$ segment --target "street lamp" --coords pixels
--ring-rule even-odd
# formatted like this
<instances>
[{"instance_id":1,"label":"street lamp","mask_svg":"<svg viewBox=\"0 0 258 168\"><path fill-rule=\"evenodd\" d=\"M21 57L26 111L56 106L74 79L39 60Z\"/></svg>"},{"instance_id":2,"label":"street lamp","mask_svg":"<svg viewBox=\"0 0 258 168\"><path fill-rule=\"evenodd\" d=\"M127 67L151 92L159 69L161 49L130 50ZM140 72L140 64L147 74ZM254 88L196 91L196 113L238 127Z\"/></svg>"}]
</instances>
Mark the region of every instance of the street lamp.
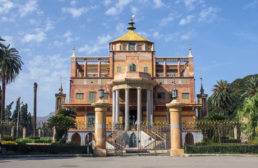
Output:
<instances>
[{"instance_id":1,"label":"street lamp","mask_svg":"<svg viewBox=\"0 0 258 168\"><path fill-rule=\"evenodd\" d=\"M102 99L104 96L104 90L102 88L102 75L101 78L101 87L98 91L99 98Z\"/></svg>"}]
</instances>

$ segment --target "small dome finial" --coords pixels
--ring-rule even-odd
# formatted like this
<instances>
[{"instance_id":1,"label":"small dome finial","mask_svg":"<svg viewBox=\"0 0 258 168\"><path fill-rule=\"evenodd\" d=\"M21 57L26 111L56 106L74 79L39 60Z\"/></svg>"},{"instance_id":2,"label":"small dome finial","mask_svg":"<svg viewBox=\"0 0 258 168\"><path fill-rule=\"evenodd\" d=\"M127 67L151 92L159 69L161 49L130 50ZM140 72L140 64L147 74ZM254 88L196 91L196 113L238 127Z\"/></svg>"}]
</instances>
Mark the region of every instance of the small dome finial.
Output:
<instances>
[{"instance_id":1,"label":"small dome finial","mask_svg":"<svg viewBox=\"0 0 258 168\"><path fill-rule=\"evenodd\" d=\"M132 25L136 24L134 23L132 18L136 16L134 15L132 15L131 18L130 22L128 23L129 25L130 26L126 29L134 31L136 28Z\"/></svg>"},{"instance_id":2,"label":"small dome finial","mask_svg":"<svg viewBox=\"0 0 258 168\"><path fill-rule=\"evenodd\" d=\"M187 57L193 57L191 53L191 44L189 42L189 56Z\"/></svg>"},{"instance_id":3,"label":"small dome finial","mask_svg":"<svg viewBox=\"0 0 258 168\"><path fill-rule=\"evenodd\" d=\"M191 44L189 42L189 50L191 50Z\"/></svg>"},{"instance_id":4,"label":"small dome finial","mask_svg":"<svg viewBox=\"0 0 258 168\"><path fill-rule=\"evenodd\" d=\"M75 50L75 45L73 43L73 50Z\"/></svg>"},{"instance_id":5,"label":"small dome finial","mask_svg":"<svg viewBox=\"0 0 258 168\"><path fill-rule=\"evenodd\" d=\"M75 57L75 45L73 43L73 52L72 57Z\"/></svg>"},{"instance_id":6,"label":"small dome finial","mask_svg":"<svg viewBox=\"0 0 258 168\"><path fill-rule=\"evenodd\" d=\"M204 94L204 91L202 83L202 78L200 78L201 80L201 86L200 93L203 94Z\"/></svg>"}]
</instances>

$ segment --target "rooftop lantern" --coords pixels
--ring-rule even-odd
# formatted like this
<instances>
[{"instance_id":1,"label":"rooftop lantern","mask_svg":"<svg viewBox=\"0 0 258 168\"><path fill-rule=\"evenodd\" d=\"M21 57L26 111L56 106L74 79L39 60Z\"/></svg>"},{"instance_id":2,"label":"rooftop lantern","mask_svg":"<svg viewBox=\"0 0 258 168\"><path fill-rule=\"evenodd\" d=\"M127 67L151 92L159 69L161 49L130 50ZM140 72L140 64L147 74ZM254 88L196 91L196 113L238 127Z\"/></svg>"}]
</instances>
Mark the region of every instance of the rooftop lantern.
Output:
<instances>
[{"instance_id":1,"label":"rooftop lantern","mask_svg":"<svg viewBox=\"0 0 258 168\"><path fill-rule=\"evenodd\" d=\"M173 101L175 99L177 99L178 95L178 90L176 90L176 89L175 76L174 78L174 82L171 83L174 83L174 89L172 91L172 97Z\"/></svg>"},{"instance_id":2,"label":"rooftop lantern","mask_svg":"<svg viewBox=\"0 0 258 168\"><path fill-rule=\"evenodd\" d=\"M98 91L99 98L102 99L104 96L104 90L102 88L102 77L101 80L101 87Z\"/></svg>"}]
</instances>

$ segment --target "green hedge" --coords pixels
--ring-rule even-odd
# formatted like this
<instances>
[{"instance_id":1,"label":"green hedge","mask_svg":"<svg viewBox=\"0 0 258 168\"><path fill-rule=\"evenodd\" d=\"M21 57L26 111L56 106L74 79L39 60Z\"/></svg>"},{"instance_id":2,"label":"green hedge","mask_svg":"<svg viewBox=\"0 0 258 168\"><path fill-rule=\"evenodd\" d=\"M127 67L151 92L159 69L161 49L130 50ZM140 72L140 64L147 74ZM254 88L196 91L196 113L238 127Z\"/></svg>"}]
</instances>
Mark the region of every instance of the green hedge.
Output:
<instances>
[{"instance_id":1,"label":"green hedge","mask_svg":"<svg viewBox=\"0 0 258 168\"><path fill-rule=\"evenodd\" d=\"M185 152L188 154L208 154L258 154L258 145L202 145L191 145L185 147Z\"/></svg>"},{"instance_id":2,"label":"green hedge","mask_svg":"<svg viewBox=\"0 0 258 168\"><path fill-rule=\"evenodd\" d=\"M87 146L73 145L68 144L64 145L58 145L54 144L50 145L31 145L20 144L16 145L2 145L2 148L6 148L7 153L17 155L42 154L87 154ZM92 149L90 145L90 149L89 151L90 155L92 153Z\"/></svg>"},{"instance_id":3,"label":"green hedge","mask_svg":"<svg viewBox=\"0 0 258 168\"><path fill-rule=\"evenodd\" d=\"M4 141L13 141L13 137L10 135L4 135Z\"/></svg>"},{"instance_id":4,"label":"green hedge","mask_svg":"<svg viewBox=\"0 0 258 168\"><path fill-rule=\"evenodd\" d=\"M16 142L19 143L51 143L52 139L53 138L48 138L34 139L27 138L23 139L24 138L22 138L16 139Z\"/></svg>"}]
</instances>

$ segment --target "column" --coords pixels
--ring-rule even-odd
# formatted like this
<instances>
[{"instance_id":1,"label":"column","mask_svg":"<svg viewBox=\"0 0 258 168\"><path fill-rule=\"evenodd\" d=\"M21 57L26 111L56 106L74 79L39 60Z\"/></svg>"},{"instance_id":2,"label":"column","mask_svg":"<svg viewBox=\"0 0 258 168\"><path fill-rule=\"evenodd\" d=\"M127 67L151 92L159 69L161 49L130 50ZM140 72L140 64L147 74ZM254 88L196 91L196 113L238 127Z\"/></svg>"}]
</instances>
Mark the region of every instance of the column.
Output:
<instances>
[{"instance_id":1,"label":"column","mask_svg":"<svg viewBox=\"0 0 258 168\"><path fill-rule=\"evenodd\" d=\"M184 156L184 149L180 148L182 147L182 131L181 118L182 106L183 108L185 104L184 103L180 103L178 100L174 99L171 103L166 104L166 105L169 109L170 115L170 120L171 126L170 124L171 140L171 151L170 156Z\"/></svg>"},{"instance_id":2,"label":"column","mask_svg":"<svg viewBox=\"0 0 258 168\"><path fill-rule=\"evenodd\" d=\"M135 51L137 51L137 43L135 46Z\"/></svg>"},{"instance_id":3,"label":"column","mask_svg":"<svg viewBox=\"0 0 258 168\"><path fill-rule=\"evenodd\" d=\"M146 44L144 42L144 49L142 50L146 51Z\"/></svg>"},{"instance_id":4,"label":"column","mask_svg":"<svg viewBox=\"0 0 258 168\"><path fill-rule=\"evenodd\" d=\"M181 75L180 60L179 58L178 60L178 66L177 71L178 69L178 75L176 76L180 77Z\"/></svg>"},{"instance_id":5,"label":"column","mask_svg":"<svg viewBox=\"0 0 258 168\"><path fill-rule=\"evenodd\" d=\"M141 91L142 89L141 88L137 88L137 120L138 124L137 129L138 131L140 129L140 125L142 120L141 113L142 109L142 105L141 102L142 104L141 99Z\"/></svg>"},{"instance_id":6,"label":"column","mask_svg":"<svg viewBox=\"0 0 258 168\"><path fill-rule=\"evenodd\" d=\"M55 139L56 131L55 127L53 127L53 142L55 142Z\"/></svg>"},{"instance_id":7,"label":"column","mask_svg":"<svg viewBox=\"0 0 258 168\"><path fill-rule=\"evenodd\" d=\"M87 126L87 112L84 112L84 127L86 130Z\"/></svg>"},{"instance_id":8,"label":"column","mask_svg":"<svg viewBox=\"0 0 258 168\"><path fill-rule=\"evenodd\" d=\"M166 64L166 60L164 59L163 71L163 75L165 78L167 73Z\"/></svg>"},{"instance_id":9,"label":"column","mask_svg":"<svg viewBox=\"0 0 258 168\"><path fill-rule=\"evenodd\" d=\"M120 90L119 89L115 90L116 92L116 100L115 105L116 103L115 107L116 105L115 109L116 113L115 115L116 119L115 117L115 122L119 122L120 111L119 102L119 94Z\"/></svg>"},{"instance_id":10,"label":"column","mask_svg":"<svg viewBox=\"0 0 258 168\"><path fill-rule=\"evenodd\" d=\"M234 128L234 139L238 139L238 130L236 125Z\"/></svg>"},{"instance_id":11,"label":"column","mask_svg":"<svg viewBox=\"0 0 258 168\"><path fill-rule=\"evenodd\" d=\"M87 77L87 59L85 57L84 62L84 77Z\"/></svg>"},{"instance_id":12,"label":"column","mask_svg":"<svg viewBox=\"0 0 258 168\"><path fill-rule=\"evenodd\" d=\"M150 123L152 126L154 117L153 106L153 90L151 90L150 93L150 100L151 98L150 102L151 100L150 107Z\"/></svg>"},{"instance_id":13,"label":"column","mask_svg":"<svg viewBox=\"0 0 258 168\"><path fill-rule=\"evenodd\" d=\"M26 137L26 127L24 127L23 130L23 139L27 138Z\"/></svg>"},{"instance_id":14,"label":"column","mask_svg":"<svg viewBox=\"0 0 258 168\"><path fill-rule=\"evenodd\" d=\"M11 135L14 140L14 126L12 126L11 131Z\"/></svg>"},{"instance_id":15,"label":"column","mask_svg":"<svg viewBox=\"0 0 258 168\"><path fill-rule=\"evenodd\" d=\"M125 131L128 131L129 129L129 88L126 88L125 91Z\"/></svg>"},{"instance_id":16,"label":"column","mask_svg":"<svg viewBox=\"0 0 258 168\"><path fill-rule=\"evenodd\" d=\"M147 95L146 93L147 96L146 101L147 99L146 110L146 125L148 126L150 123L150 118L151 110L150 112L151 109L150 104L151 106L150 99L151 99L150 96L150 89L147 89Z\"/></svg>"},{"instance_id":17,"label":"column","mask_svg":"<svg viewBox=\"0 0 258 168\"><path fill-rule=\"evenodd\" d=\"M98 77L101 77L101 59L99 59L98 64Z\"/></svg>"},{"instance_id":18,"label":"column","mask_svg":"<svg viewBox=\"0 0 258 168\"><path fill-rule=\"evenodd\" d=\"M41 137L41 129L38 129L38 137L42 138Z\"/></svg>"},{"instance_id":19,"label":"column","mask_svg":"<svg viewBox=\"0 0 258 168\"><path fill-rule=\"evenodd\" d=\"M113 90L112 93L113 98L112 101L113 105L112 103L112 124L114 124L116 120L115 121L116 117L116 97L115 90Z\"/></svg>"},{"instance_id":20,"label":"column","mask_svg":"<svg viewBox=\"0 0 258 168\"><path fill-rule=\"evenodd\" d=\"M111 105L102 100L99 100L95 103L90 104L95 108L95 148L93 154L96 157L106 157L106 116L107 108Z\"/></svg>"}]
</instances>

